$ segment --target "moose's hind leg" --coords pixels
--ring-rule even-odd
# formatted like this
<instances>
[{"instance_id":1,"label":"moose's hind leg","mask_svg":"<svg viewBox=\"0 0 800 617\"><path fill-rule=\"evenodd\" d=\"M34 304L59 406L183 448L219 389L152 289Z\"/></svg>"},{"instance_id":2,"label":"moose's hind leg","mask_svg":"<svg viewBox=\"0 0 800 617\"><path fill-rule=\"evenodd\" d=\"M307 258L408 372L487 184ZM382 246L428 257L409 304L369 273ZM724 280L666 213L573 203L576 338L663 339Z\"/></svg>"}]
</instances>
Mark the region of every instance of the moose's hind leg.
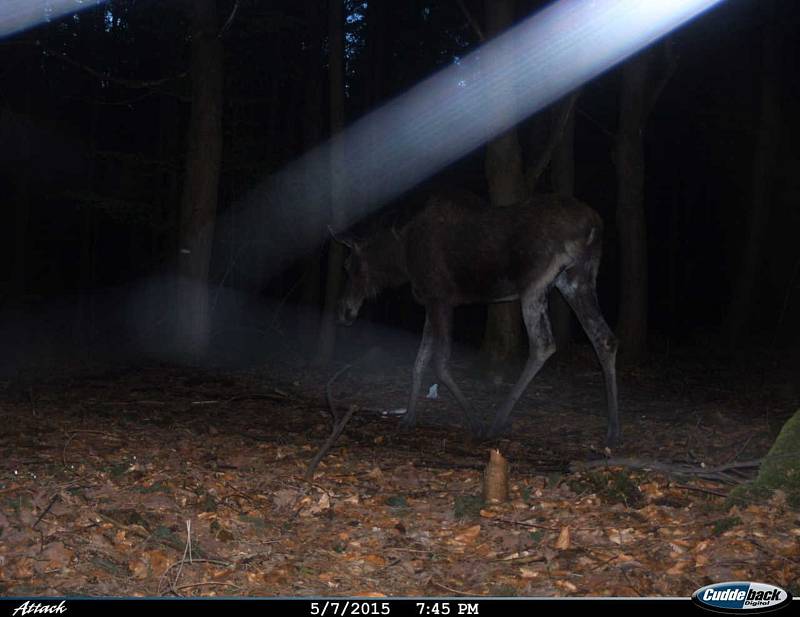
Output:
<instances>
[{"instance_id":1,"label":"moose's hind leg","mask_svg":"<svg viewBox=\"0 0 800 617\"><path fill-rule=\"evenodd\" d=\"M606 441L608 446L616 445L620 440L616 370L616 357L618 342L613 332L607 324L600 310L595 285L597 262L591 262L586 265L563 272L556 280L557 286L575 313L594 348L603 372L607 398L608 424Z\"/></svg>"},{"instance_id":2,"label":"moose's hind leg","mask_svg":"<svg viewBox=\"0 0 800 617\"><path fill-rule=\"evenodd\" d=\"M495 436L503 432L511 412L516 403L526 389L530 382L550 356L554 353L556 348L547 312L546 289L534 288L521 297L523 318L529 338L529 355L525 366L517 382L498 411L488 433L489 438Z\"/></svg>"},{"instance_id":3,"label":"moose's hind leg","mask_svg":"<svg viewBox=\"0 0 800 617\"><path fill-rule=\"evenodd\" d=\"M436 340L433 333L430 316L427 314L422 337L415 361L412 376L412 385L406 413L400 423L402 428L409 429L415 427L417 414L416 412L423 374L429 363L434 351Z\"/></svg>"}]
</instances>

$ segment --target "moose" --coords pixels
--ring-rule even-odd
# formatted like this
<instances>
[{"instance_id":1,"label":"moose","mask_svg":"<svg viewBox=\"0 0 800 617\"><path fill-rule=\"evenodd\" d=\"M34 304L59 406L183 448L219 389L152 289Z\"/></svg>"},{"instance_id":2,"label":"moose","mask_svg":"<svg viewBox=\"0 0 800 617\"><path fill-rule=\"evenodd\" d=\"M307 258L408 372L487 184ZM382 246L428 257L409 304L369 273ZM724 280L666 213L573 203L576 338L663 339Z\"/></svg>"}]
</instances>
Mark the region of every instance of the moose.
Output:
<instances>
[{"instance_id":1,"label":"moose","mask_svg":"<svg viewBox=\"0 0 800 617\"><path fill-rule=\"evenodd\" d=\"M338 305L338 321L345 326L353 323L364 301L385 289L410 282L415 300L424 306L426 315L422 338L413 368L411 393L402 425L407 428L415 426L417 403L424 371L433 357L437 377L453 394L462 408L467 426L473 434L491 437L501 434L515 404L556 347L548 316L548 292L554 284L574 311L595 350L604 375L608 412L607 445L615 445L620 439L615 362L618 341L601 314L596 293L596 280L601 254L603 223L597 212L575 198L555 194L534 196L520 204L503 207L489 207L482 199L465 191L431 194L423 208L400 227L381 228L362 240L334 235L334 239L351 249L345 263L347 280ZM482 433L475 411L454 380L449 369L454 308L460 305L509 301L519 299L529 344L529 356L520 376L498 411L488 432Z\"/></svg>"}]
</instances>

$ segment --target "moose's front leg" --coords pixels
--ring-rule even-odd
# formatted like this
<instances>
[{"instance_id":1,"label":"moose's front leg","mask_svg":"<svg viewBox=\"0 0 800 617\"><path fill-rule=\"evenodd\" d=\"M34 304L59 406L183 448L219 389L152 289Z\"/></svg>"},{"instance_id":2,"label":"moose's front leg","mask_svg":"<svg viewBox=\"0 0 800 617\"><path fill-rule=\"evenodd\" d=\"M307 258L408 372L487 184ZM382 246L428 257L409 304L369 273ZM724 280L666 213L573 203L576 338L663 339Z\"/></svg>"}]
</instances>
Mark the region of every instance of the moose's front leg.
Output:
<instances>
[{"instance_id":1,"label":"moose's front leg","mask_svg":"<svg viewBox=\"0 0 800 617\"><path fill-rule=\"evenodd\" d=\"M435 338L433 334L431 323L430 316L426 315L422 338L416 358L412 374L412 384L410 396L407 407L406 414L401 421L401 428L413 428L416 423L416 408L421 386L422 379L424 372L427 367L435 349Z\"/></svg>"},{"instance_id":2,"label":"moose's front leg","mask_svg":"<svg viewBox=\"0 0 800 617\"><path fill-rule=\"evenodd\" d=\"M453 315L453 307L445 304L440 304L428 309L428 315L432 322L433 335L436 341L435 368L438 379L448 388L458 401L462 409L466 426L472 435L476 437L480 436L481 432L476 412L455 382L449 370L449 362L451 350L451 335Z\"/></svg>"}]
</instances>

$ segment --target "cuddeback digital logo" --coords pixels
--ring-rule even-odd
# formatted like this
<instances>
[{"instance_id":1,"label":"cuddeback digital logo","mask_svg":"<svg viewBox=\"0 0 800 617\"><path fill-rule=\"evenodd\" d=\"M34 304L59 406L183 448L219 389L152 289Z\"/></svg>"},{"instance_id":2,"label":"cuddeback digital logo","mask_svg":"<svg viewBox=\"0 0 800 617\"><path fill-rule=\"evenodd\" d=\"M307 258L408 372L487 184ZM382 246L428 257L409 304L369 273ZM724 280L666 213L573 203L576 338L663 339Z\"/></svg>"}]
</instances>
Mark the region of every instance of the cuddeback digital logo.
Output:
<instances>
[{"instance_id":1,"label":"cuddeback digital logo","mask_svg":"<svg viewBox=\"0 0 800 617\"><path fill-rule=\"evenodd\" d=\"M739 582L726 582L705 586L694 592L692 599L696 604L708 610L727 613L737 613L746 612L755 613L776 610L791 602L791 594L779 587L761 583L737 581Z\"/></svg>"}]
</instances>

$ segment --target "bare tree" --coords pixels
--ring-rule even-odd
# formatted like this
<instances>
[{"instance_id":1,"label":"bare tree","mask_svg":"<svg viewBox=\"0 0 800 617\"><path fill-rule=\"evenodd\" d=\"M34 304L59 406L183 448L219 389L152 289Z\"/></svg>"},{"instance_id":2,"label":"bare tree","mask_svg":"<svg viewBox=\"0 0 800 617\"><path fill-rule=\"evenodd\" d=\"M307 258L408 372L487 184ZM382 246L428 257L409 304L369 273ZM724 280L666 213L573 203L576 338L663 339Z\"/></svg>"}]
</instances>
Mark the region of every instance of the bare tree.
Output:
<instances>
[{"instance_id":1,"label":"bare tree","mask_svg":"<svg viewBox=\"0 0 800 617\"><path fill-rule=\"evenodd\" d=\"M523 201L527 196L527 192L520 145L516 128L511 128L487 144L485 163L485 169L489 190L491 206L505 206ZM518 301L490 304L483 342L483 350L490 366L497 367L521 356L523 347L521 314ZM486 35L491 38L511 25L515 16L515 0L485 0ZM507 116L513 112L514 101L513 84L504 83L492 93L488 112L498 117ZM486 71L493 71L492 59L489 55Z\"/></svg>"},{"instance_id":2,"label":"bare tree","mask_svg":"<svg viewBox=\"0 0 800 617\"><path fill-rule=\"evenodd\" d=\"M779 76L781 57L780 52L781 30L778 25L774 0L766 0L758 5L763 14L764 20L761 49L760 117L757 129L752 171L752 195L745 232L744 248L725 325L725 333L730 349L735 349L741 337L741 333L752 311L765 232L769 218L773 169L779 141L779 132L782 127L779 96Z\"/></svg>"},{"instance_id":3,"label":"bare tree","mask_svg":"<svg viewBox=\"0 0 800 617\"><path fill-rule=\"evenodd\" d=\"M617 329L621 353L631 361L637 361L645 353L648 322L647 287L648 258L644 198L645 161L644 154L644 134L648 118L661 92L674 71L675 64L671 41L663 44L664 62L659 80L653 79L651 73L653 54L650 50L640 53L623 66L618 128L615 153L618 186L616 220L620 240L621 270L620 308Z\"/></svg>"},{"instance_id":4,"label":"bare tree","mask_svg":"<svg viewBox=\"0 0 800 617\"><path fill-rule=\"evenodd\" d=\"M324 31L324 20L320 18L320 0L304 0L304 16L306 20L308 37L304 44L305 53L304 62L307 77L304 81L303 104L303 145L306 150L313 148L322 136L323 93L322 88L322 42ZM314 247L313 252L304 260L301 289L301 301L303 309L298 316L297 325L299 337L306 350L313 351L317 340L318 316L317 310L320 300L321 276L321 255L318 248L322 240L317 224L310 220L305 231L307 245ZM313 170L308 170L306 182L314 182Z\"/></svg>"},{"instance_id":5,"label":"bare tree","mask_svg":"<svg viewBox=\"0 0 800 617\"><path fill-rule=\"evenodd\" d=\"M193 355L201 354L207 349L210 333L208 279L218 195L223 136L222 127L223 95L223 48L219 35L216 0L193 0L190 10L192 104L189 125L187 159L180 213L180 234L178 264L178 331L180 347Z\"/></svg>"},{"instance_id":6,"label":"bare tree","mask_svg":"<svg viewBox=\"0 0 800 617\"><path fill-rule=\"evenodd\" d=\"M344 124L344 23L343 0L329 0L329 43L330 124L333 137L342 131ZM344 257L344 248L338 242L331 242L329 246L324 305L317 350L317 361L321 364L331 363L335 349L336 333L336 306L340 292ZM344 154L341 150L341 143L333 138L331 150L331 218L334 228L342 228L343 181L341 174L344 163Z\"/></svg>"}]
</instances>

